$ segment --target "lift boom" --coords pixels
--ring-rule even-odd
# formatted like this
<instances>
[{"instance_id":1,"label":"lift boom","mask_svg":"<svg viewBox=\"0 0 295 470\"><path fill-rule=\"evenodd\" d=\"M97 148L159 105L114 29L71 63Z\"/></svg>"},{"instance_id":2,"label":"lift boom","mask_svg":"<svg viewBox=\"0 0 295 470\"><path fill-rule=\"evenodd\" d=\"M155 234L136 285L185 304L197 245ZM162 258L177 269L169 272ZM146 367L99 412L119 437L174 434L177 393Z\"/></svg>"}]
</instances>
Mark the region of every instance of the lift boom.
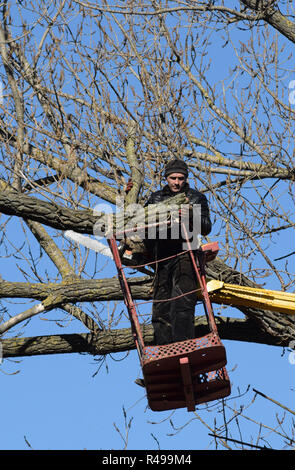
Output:
<instances>
[{"instance_id":1,"label":"lift boom","mask_svg":"<svg viewBox=\"0 0 295 470\"><path fill-rule=\"evenodd\" d=\"M280 313L291 314L295 314L295 294L286 292L264 289L238 285L225 283L217 280L211 280L207 282L207 288L212 302L232 306L240 306L268 310Z\"/></svg>"}]
</instances>

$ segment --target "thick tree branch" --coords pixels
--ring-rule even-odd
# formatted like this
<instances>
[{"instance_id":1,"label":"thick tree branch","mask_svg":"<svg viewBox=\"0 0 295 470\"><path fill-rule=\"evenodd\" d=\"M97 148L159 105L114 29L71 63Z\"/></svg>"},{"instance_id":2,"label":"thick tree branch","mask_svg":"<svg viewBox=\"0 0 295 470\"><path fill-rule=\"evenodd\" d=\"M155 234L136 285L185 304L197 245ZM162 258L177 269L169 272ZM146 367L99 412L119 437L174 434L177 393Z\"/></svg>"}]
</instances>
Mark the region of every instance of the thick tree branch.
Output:
<instances>
[{"instance_id":1,"label":"thick tree branch","mask_svg":"<svg viewBox=\"0 0 295 470\"><path fill-rule=\"evenodd\" d=\"M59 283L48 283L10 282L1 280L0 285L0 298L27 298L44 301L50 296L55 299L55 305L59 305L70 302L89 302L96 301L123 300L123 298L118 279L115 276L114 278L91 280L79 279L78 280L72 279L66 280ZM150 295L151 281L149 277L129 278L129 283L132 291L135 298L140 299L150 299Z\"/></svg>"},{"instance_id":2,"label":"thick tree branch","mask_svg":"<svg viewBox=\"0 0 295 470\"><path fill-rule=\"evenodd\" d=\"M126 204L135 203L137 202L137 197L143 181L143 169L140 165L135 151L135 143L134 145L135 138L136 124L132 122L129 126L129 131L126 144L126 157L131 171L131 175L133 186L129 192L126 197Z\"/></svg>"},{"instance_id":3,"label":"thick tree branch","mask_svg":"<svg viewBox=\"0 0 295 470\"><path fill-rule=\"evenodd\" d=\"M280 12L278 8L273 7L269 1L261 0L242 0L242 3L249 8L254 11L261 14L262 18L281 33L288 39L295 44L295 24Z\"/></svg>"},{"instance_id":4,"label":"thick tree branch","mask_svg":"<svg viewBox=\"0 0 295 470\"><path fill-rule=\"evenodd\" d=\"M142 208L142 212L128 214L125 210L109 219L108 215L90 210L76 210L67 208L52 202L44 201L35 197L28 196L11 191L5 191L5 184L0 182L0 211L7 215L12 215L26 219L29 219L60 230L72 230L76 232L90 234L97 234L95 227L101 231L107 232L109 228L123 230L126 224L131 228L132 222L142 223L153 215L167 215L167 206L175 207L185 203L186 199L183 193L168 199L160 204L156 204L147 208Z\"/></svg>"},{"instance_id":5,"label":"thick tree branch","mask_svg":"<svg viewBox=\"0 0 295 470\"><path fill-rule=\"evenodd\" d=\"M95 217L92 210L76 210L66 208L52 202L48 202L37 198L28 196L10 191L0 191L0 211L5 214L32 220L60 230L74 230L82 233L93 234L93 228L98 219L98 213Z\"/></svg>"},{"instance_id":6,"label":"thick tree branch","mask_svg":"<svg viewBox=\"0 0 295 470\"><path fill-rule=\"evenodd\" d=\"M130 329L120 329L116 330L102 331L97 334L87 333L58 335L38 336L27 338L9 338L1 340L2 344L4 358L56 354L88 353L95 356L123 352L135 349L133 337ZM217 317L216 321L221 339L226 340L232 340L282 346L288 346L288 342L283 340L279 341L272 336L260 331L252 321L248 319L247 320L224 317ZM206 317L196 317L195 322L196 336L201 336L206 334L208 330ZM146 345L153 345L153 329L151 325L144 325L142 328L144 341Z\"/></svg>"}]
</instances>

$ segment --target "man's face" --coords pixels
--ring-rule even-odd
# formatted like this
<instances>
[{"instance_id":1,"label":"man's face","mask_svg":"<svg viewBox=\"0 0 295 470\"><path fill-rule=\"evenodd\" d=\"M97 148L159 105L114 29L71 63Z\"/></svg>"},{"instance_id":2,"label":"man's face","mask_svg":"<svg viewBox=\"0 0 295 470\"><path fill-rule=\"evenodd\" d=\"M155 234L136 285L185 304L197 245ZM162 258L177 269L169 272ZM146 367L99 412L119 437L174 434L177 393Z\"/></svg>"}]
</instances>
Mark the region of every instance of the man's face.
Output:
<instances>
[{"instance_id":1,"label":"man's face","mask_svg":"<svg viewBox=\"0 0 295 470\"><path fill-rule=\"evenodd\" d=\"M168 185L170 189L173 193L178 193L183 187L186 182L186 178L183 174L179 173L172 173L166 178L167 180Z\"/></svg>"}]
</instances>

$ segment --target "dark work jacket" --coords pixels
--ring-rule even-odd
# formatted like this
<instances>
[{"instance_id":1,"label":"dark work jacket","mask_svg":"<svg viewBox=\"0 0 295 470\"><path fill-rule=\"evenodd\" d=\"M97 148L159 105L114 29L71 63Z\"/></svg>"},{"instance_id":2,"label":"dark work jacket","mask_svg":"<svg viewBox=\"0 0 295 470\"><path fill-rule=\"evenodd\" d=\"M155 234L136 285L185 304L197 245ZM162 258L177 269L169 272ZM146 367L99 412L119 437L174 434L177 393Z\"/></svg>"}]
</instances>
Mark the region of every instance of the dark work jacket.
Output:
<instances>
[{"instance_id":1,"label":"dark work jacket","mask_svg":"<svg viewBox=\"0 0 295 470\"><path fill-rule=\"evenodd\" d=\"M201 206L201 235L208 235L210 232L212 227L210 218L210 214L206 196L198 191L192 188L186 183L180 193L173 193L167 184L163 189L153 192L145 205L156 204L183 192L188 198L191 205L197 204ZM155 255L158 259L172 255L183 251L183 239L153 240L147 240L146 238L145 243L147 249L151 255Z\"/></svg>"}]
</instances>

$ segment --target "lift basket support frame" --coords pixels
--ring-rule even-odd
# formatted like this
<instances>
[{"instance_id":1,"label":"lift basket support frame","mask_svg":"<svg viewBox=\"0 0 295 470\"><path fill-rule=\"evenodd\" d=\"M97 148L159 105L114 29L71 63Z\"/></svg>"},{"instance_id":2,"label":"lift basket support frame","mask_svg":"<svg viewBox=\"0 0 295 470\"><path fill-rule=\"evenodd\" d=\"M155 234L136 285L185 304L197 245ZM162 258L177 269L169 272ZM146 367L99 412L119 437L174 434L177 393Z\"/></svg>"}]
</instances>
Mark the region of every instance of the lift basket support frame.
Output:
<instances>
[{"instance_id":1,"label":"lift basket support frame","mask_svg":"<svg viewBox=\"0 0 295 470\"><path fill-rule=\"evenodd\" d=\"M118 273L118 277L131 324L132 334L142 368L149 406L154 411L161 411L186 407L188 411L194 411L196 405L229 396L231 390L229 378L225 366L227 362L225 349L219 337L212 306L207 288L205 267L207 262L215 258L219 250L218 242L208 243L193 251L185 228L182 224L183 232L185 236L189 254L196 274L196 287L198 284L202 295L202 301L207 319L209 329L209 333L202 337L158 346L145 346L134 300L127 280L115 237L109 236L108 241Z\"/></svg>"}]
</instances>

